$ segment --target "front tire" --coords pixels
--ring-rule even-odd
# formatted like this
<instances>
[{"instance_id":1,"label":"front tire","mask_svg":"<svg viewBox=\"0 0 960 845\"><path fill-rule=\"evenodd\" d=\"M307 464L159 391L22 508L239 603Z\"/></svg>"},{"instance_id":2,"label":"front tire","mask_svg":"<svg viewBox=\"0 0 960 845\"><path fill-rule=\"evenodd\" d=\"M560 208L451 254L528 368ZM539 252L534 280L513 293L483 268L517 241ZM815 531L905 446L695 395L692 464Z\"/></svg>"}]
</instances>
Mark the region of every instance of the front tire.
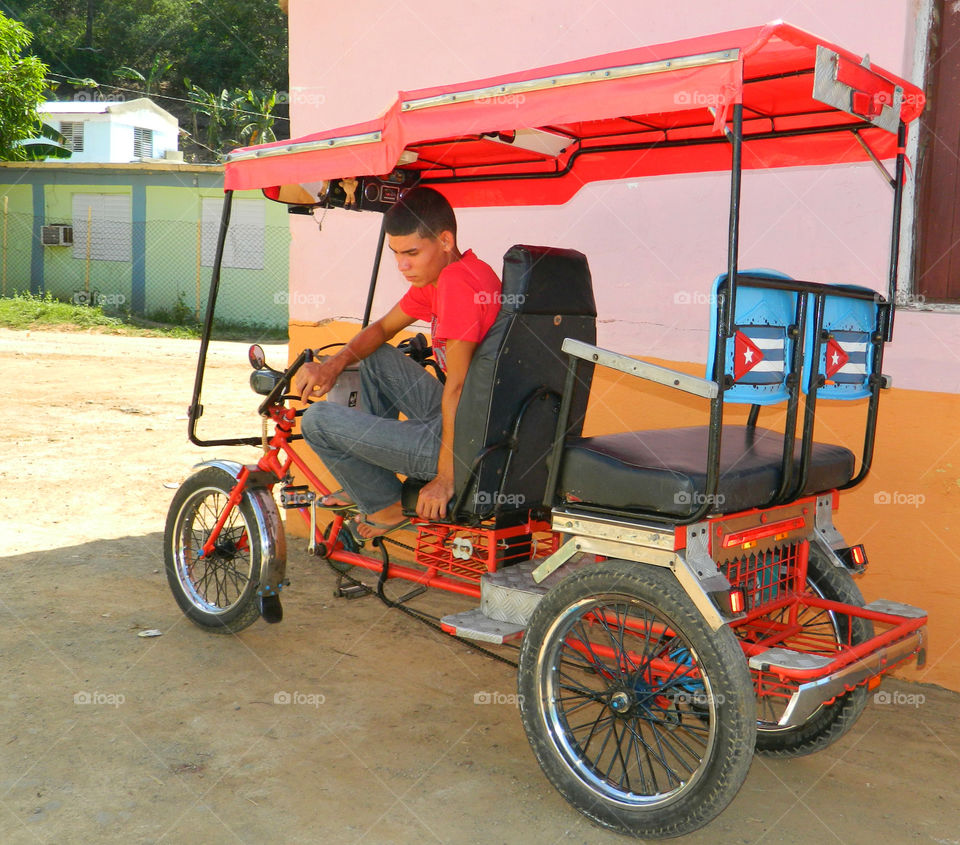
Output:
<instances>
[{"instance_id":1,"label":"front tire","mask_svg":"<svg viewBox=\"0 0 960 845\"><path fill-rule=\"evenodd\" d=\"M180 608L197 625L216 633L235 633L251 625L260 615L257 593L261 571L261 535L253 508L247 496L231 512L219 535L214 553L206 557L199 554L225 507L236 480L224 470L211 466L189 477L177 491L168 513L164 538L165 566L168 583Z\"/></svg>"},{"instance_id":2,"label":"front tire","mask_svg":"<svg viewBox=\"0 0 960 845\"><path fill-rule=\"evenodd\" d=\"M702 827L719 814L737 794L752 761L756 727L755 698L744 655L728 627L713 632L670 571L626 561L606 561L569 576L543 598L532 617L521 648L518 683L523 724L537 760L550 781L577 810L598 823L633 836L657 838L682 835Z\"/></svg>"}]
</instances>

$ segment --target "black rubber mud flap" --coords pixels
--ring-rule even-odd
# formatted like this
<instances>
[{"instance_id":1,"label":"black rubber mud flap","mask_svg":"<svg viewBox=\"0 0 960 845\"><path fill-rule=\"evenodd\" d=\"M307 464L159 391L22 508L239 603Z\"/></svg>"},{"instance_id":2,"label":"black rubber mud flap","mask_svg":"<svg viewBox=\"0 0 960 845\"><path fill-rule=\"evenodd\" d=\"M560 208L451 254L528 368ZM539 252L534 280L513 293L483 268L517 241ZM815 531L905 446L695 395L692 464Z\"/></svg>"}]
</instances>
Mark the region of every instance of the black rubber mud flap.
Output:
<instances>
[{"instance_id":1,"label":"black rubber mud flap","mask_svg":"<svg viewBox=\"0 0 960 845\"><path fill-rule=\"evenodd\" d=\"M260 596L259 601L262 618L268 623L274 624L282 621L283 615L283 610L279 595L275 595Z\"/></svg>"}]
</instances>

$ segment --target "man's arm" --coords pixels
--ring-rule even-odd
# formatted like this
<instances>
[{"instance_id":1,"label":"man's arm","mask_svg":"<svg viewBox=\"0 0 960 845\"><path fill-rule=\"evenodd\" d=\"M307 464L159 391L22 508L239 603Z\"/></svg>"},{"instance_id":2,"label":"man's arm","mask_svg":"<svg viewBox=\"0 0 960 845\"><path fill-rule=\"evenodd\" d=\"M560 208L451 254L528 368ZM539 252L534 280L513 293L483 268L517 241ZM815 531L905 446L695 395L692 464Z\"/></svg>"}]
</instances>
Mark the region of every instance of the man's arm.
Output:
<instances>
[{"instance_id":1,"label":"man's arm","mask_svg":"<svg viewBox=\"0 0 960 845\"><path fill-rule=\"evenodd\" d=\"M304 364L295 376L293 388L295 393L299 393L304 403L308 398L317 399L323 396L333 387L343 370L370 355L384 343L389 341L400 331L414 322L415 318L408 315L397 304L383 317L366 327L353 338L336 354L322 363L314 362Z\"/></svg>"},{"instance_id":2,"label":"man's arm","mask_svg":"<svg viewBox=\"0 0 960 845\"><path fill-rule=\"evenodd\" d=\"M448 340L446 344L446 354L447 376L442 395L442 426L441 443L436 477L420 490L416 513L422 518L431 519L445 518L448 503L454 491L454 456L453 451L455 418L464 383L471 360L478 344L470 341Z\"/></svg>"}]
</instances>

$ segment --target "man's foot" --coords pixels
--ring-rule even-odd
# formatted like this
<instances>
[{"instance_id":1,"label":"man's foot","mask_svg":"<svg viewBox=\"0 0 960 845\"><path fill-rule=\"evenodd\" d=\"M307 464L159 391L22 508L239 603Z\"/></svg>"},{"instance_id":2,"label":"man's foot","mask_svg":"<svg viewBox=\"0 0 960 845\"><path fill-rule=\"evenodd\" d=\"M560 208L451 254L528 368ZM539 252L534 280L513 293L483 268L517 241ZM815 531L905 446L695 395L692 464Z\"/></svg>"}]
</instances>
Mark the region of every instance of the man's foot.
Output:
<instances>
[{"instance_id":1,"label":"man's foot","mask_svg":"<svg viewBox=\"0 0 960 845\"><path fill-rule=\"evenodd\" d=\"M321 498L320 503L321 507L334 508L350 508L355 506L355 504L349 495L342 489L332 492Z\"/></svg>"},{"instance_id":2,"label":"man's foot","mask_svg":"<svg viewBox=\"0 0 960 845\"><path fill-rule=\"evenodd\" d=\"M369 539L383 535L404 525L408 521L403 515L401 503L397 502L369 515L361 515L355 518L356 534L365 539Z\"/></svg>"}]
</instances>

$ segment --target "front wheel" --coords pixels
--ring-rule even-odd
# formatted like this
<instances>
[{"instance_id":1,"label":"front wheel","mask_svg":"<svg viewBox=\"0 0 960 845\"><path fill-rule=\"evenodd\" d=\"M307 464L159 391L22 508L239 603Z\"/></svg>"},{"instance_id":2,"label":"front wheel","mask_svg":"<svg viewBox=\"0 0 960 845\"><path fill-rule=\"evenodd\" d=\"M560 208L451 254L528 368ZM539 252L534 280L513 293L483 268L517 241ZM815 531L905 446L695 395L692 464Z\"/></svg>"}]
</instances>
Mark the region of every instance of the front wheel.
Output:
<instances>
[{"instance_id":1,"label":"front wheel","mask_svg":"<svg viewBox=\"0 0 960 845\"><path fill-rule=\"evenodd\" d=\"M261 568L261 535L253 508L247 496L230 513L218 536L214 551L207 556L200 553L225 507L236 480L221 468L209 467L188 478L177 491L168 513L164 538L165 566L168 583L179 606L193 622L211 631L219 633L235 633L251 625L260 615L257 593Z\"/></svg>"},{"instance_id":2,"label":"front wheel","mask_svg":"<svg viewBox=\"0 0 960 845\"><path fill-rule=\"evenodd\" d=\"M577 810L598 823L630 835L655 838L677 836L698 829L718 815L737 794L752 761L756 726L755 701L745 657L728 627L713 632L670 571L626 561L606 561L569 576L541 599L525 635L519 661L519 697L524 728L539 763L550 781Z\"/></svg>"}]
</instances>

